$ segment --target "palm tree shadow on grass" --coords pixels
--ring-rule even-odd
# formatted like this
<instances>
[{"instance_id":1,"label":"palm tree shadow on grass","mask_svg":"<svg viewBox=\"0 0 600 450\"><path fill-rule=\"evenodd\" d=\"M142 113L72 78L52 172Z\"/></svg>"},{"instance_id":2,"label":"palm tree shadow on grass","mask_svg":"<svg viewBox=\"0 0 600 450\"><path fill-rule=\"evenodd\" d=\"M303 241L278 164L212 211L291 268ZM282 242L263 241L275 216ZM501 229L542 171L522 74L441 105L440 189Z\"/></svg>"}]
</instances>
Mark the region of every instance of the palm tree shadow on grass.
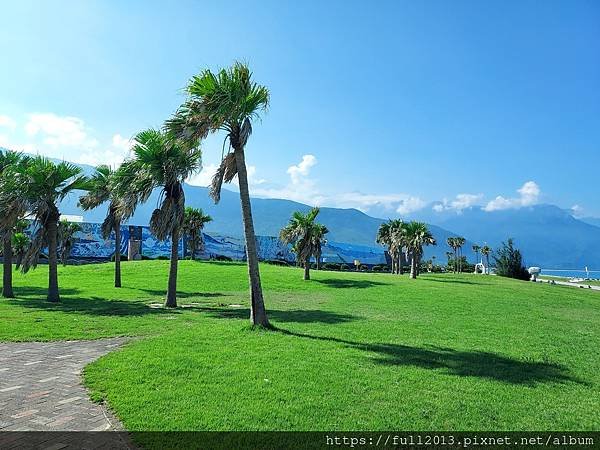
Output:
<instances>
[{"instance_id":1,"label":"palm tree shadow on grass","mask_svg":"<svg viewBox=\"0 0 600 450\"><path fill-rule=\"evenodd\" d=\"M147 304L141 301L131 301L119 299L113 300L94 296L86 297L81 297L77 295L80 291L77 289L61 289L61 301L56 303L49 302L45 300L45 295L48 289L42 288L29 287L25 288L20 288L16 298L8 301L12 305L39 310L54 311L83 315L100 316L136 316L179 313L179 310L150 308Z\"/></svg>"},{"instance_id":2,"label":"palm tree shadow on grass","mask_svg":"<svg viewBox=\"0 0 600 450\"><path fill-rule=\"evenodd\" d=\"M186 298L200 297L205 298L213 298L230 296L230 295L218 292L185 292L177 291L177 298L181 299ZM137 290L141 291L153 296L158 296L163 297L165 294L165 290L155 289L146 289L138 288Z\"/></svg>"},{"instance_id":3,"label":"palm tree shadow on grass","mask_svg":"<svg viewBox=\"0 0 600 450\"><path fill-rule=\"evenodd\" d=\"M338 324L360 319L360 317L348 314L341 314L333 312L320 310L279 310L269 309L268 314L269 318L280 322L311 323ZM205 313L211 317L231 319L247 319L249 316L249 308L196 307L192 310Z\"/></svg>"},{"instance_id":4,"label":"palm tree shadow on grass","mask_svg":"<svg viewBox=\"0 0 600 450\"><path fill-rule=\"evenodd\" d=\"M349 348L358 349L378 356L369 358L372 363L389 366L410 366L439 371L452 375L464 377L475 377L493 380L518 385L526 385L531 386L541 383L576 383L589 386L591 384L572 375L567 367L556 363L528 361L516 359L490 352L474 351L462 351L434 346L422 348L396 344L374 343L363 343L331 337L315 336L274 327L274 331L288 335L302 338L340 343Z\"/></svg>"},{"instance_id":5,"label":"palm tree shadow on grass","mask_svg":"<svg viewBox=\"0 0 600 450\"><path fill-rule=\"evenodd\" d=\"M378 281L364 280L342 279L315 279L312 281L334 288L349 288L362 289L374 287L379 286L389 285L389 283L380 282Z\"/></svg>"}]
</instances>

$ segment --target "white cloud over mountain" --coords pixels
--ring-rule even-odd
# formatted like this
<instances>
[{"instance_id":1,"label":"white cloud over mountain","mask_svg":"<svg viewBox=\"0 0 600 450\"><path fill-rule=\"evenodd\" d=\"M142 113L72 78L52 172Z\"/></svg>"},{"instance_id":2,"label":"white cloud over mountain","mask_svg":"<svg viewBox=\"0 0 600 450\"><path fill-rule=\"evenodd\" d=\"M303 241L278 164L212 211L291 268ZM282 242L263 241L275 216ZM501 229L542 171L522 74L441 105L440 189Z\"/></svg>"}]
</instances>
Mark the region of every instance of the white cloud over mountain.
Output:
<instances>
[{"instance_id":1,"label":"white cloud over mountain","mask_svg":"<svg viewBox=\"0 0 600 450\"><path fill-rule=\"evenodd\" d=\"M533 181L527 181L522 187L517 190L518 196L516 197L506 198L502 196L498 196L494 199L488 202L483 209L486 211L492 211L515 208L534 205L538 202L541 192L539 186Z\"/></svg>"}]
</instances>

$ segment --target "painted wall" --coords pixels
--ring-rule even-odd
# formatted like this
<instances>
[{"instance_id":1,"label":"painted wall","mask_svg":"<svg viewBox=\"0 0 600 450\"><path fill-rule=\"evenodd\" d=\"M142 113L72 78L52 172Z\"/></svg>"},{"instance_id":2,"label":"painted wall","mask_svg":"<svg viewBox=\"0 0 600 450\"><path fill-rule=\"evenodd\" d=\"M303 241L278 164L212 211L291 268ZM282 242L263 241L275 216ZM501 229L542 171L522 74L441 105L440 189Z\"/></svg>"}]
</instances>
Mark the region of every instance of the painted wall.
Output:
<instances>
[{"instance_id":1,"label":"painted wall","mask_svg":"<svg viewBox=\"0 0 600 450\"><path fill-rule=\"evenodd\" d=\"M114 252L114 239L104 240L102 236L100 224L92 223L81 223L82 231L76 234L76 241L72 253L73 258L111 258ZM385 258L383 249L340 243L328 242L323 249L323 262L352 264L356 258L365 264L385 264ZM223 256L236 260L245 260L245 247L243 238L227 236L212 232L203 234L205 243L205 249L198 257L205 259ZM257 236L258 251L260 260L283 260L291 262L295 262L295 256L290 250L290 246L282 243L277 237L269 236ZM142 227L142 254L151 258L156 258L160 256L169 256L171 246L169 241L159 241L150 232L149 227ZM122 237L121 254L127 254L127 245L129 238L129 226L123 226L121 230ZM179 252L183 257L183 239L179 245Z\"/></svg>"}]
</instances>

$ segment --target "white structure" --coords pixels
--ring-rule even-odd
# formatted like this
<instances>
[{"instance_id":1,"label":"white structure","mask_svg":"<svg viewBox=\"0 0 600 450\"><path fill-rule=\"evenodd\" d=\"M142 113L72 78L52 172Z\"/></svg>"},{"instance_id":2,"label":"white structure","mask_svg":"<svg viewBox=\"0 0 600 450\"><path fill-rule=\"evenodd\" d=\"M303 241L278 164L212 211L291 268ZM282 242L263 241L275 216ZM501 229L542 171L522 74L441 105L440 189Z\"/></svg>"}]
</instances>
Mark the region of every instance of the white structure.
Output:
<instances>
[{"instance_id":1,"label":"white structure","mask_svg":"<svg viewBox=\"0 0 600 450\"><path fill-rule=\"evenodd\" d=\"M537 278L541 271L541 268L539 267L530 267L528 270L528 271L531 276L531 281L537 282Z\"/></svg>"},{"instance_id":2,"label":"white structure","mask_svg":"<svg viewBox=\"0 0 600 450\"><path fill-rule=\"evenodd\" d=\"M486 274L486 269L485 265L481 262L480 262L476 264L475 263L474 273L477 274L477 273Z\"/></svg>"}]
</instances>

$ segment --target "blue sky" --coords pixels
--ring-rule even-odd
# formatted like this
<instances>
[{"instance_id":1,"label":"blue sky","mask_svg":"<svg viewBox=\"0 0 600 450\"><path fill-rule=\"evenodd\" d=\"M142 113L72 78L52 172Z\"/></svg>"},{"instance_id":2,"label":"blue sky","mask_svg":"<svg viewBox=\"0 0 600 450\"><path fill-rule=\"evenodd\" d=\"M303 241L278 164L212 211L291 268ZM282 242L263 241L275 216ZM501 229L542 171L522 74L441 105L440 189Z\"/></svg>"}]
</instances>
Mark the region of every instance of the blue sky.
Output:
<instances>
[{"instance_id":1,"label":"blue sky","mask_svg":"<svg viewBox=\"0 0 600 450\"><path fill-rule=\"evenodd\" d=\"M426 207L431 201L445 201L444 208L457 210L476 204L492 209L521 207L537 203L553 203L565 208L580 207L579 214L600 216L598 172L600 160L600 5L597 1L507 2L428 1L424 2L247 2L65 1L24 1L4 3L0 23L0 146L19 148L84 163L118 163L127 153L128 138L145 127L160 126L183 100L181 89L192 75L206 67L217 69L239 59L250 63L256 80L271 88L271 108L255 129L247 150L254 194L266 197L284 197L314 204L358 208L375 215L388 217ZM220 157L222 137L212 137L204 145L204 171L190 181L205 185Z\"/></svg>"}]
</instances>

